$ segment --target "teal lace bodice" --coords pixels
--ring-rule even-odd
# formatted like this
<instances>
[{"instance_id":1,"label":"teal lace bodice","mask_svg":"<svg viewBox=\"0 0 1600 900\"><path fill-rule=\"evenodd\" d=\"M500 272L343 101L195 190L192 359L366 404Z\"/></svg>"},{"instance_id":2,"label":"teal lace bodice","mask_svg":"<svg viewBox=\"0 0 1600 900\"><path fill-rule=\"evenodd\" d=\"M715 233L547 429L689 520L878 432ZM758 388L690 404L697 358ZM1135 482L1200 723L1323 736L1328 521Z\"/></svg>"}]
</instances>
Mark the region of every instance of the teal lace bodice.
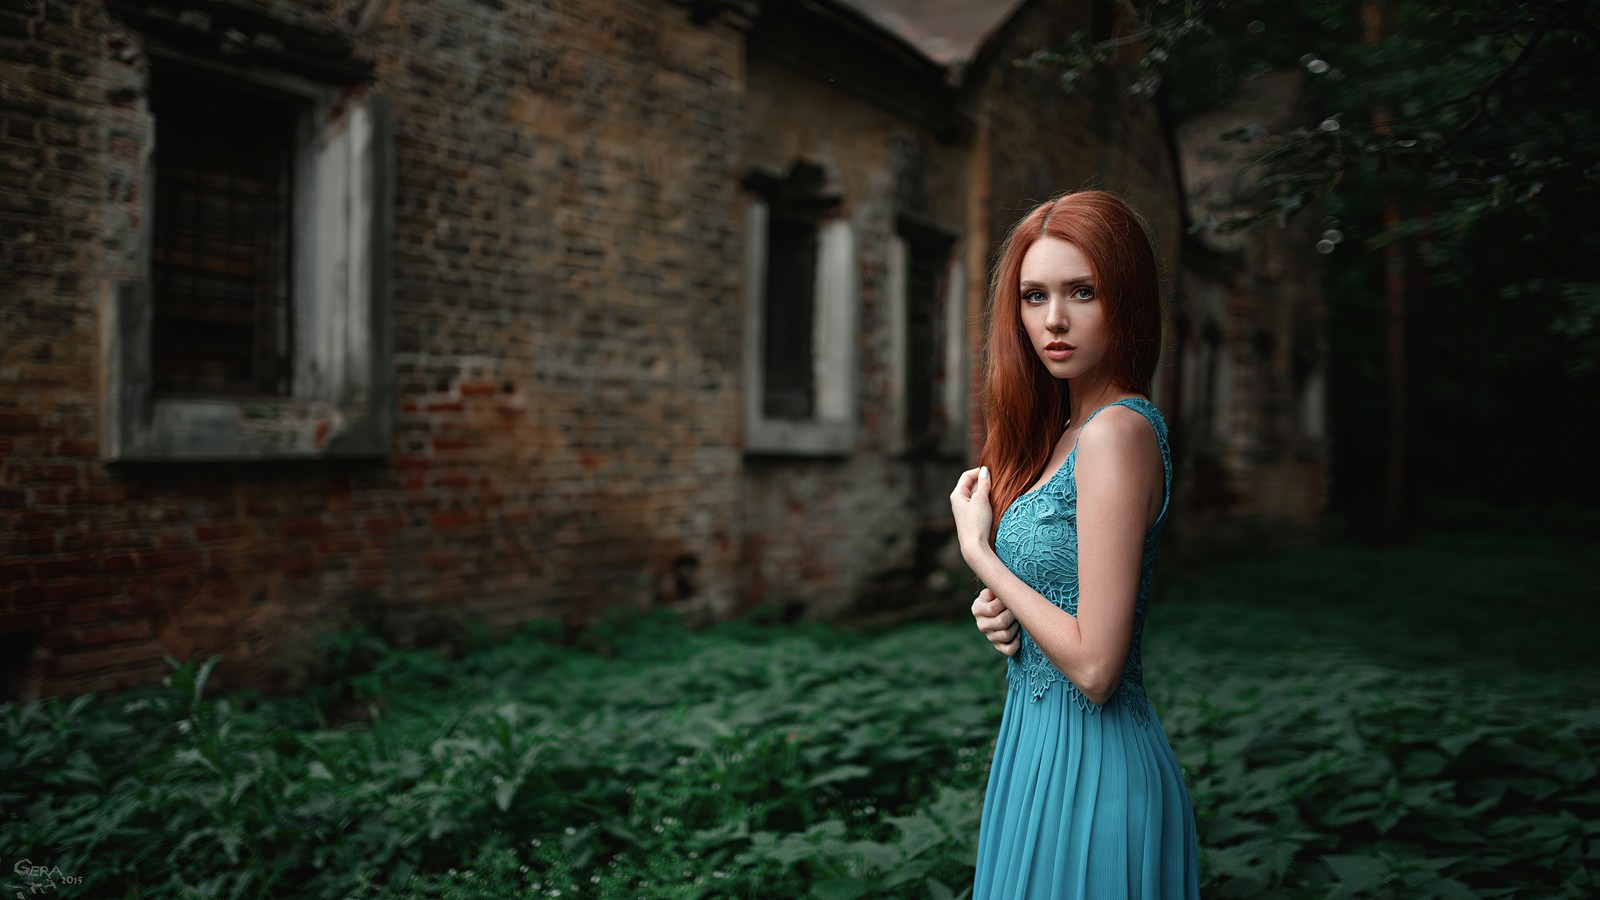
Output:
<instances>
[{"instance_id":1,"label":"teal lace bodice","mask_svg":"<svg viewBox=\"0 0 1600 900\"><path fill-rule=\"evenodd\" d=\"M1001 519L995 541L996 554L1012 572L1059 608L1076 617L1079 598L1077 520L1077 503L1074 472L1077 452L1076 445L1056 472L1041 486L1014 501ZM1109 406L1125 406L1141 414L1152 424L1159 445L1165 480L1162 510L1145 536L1132 636L1124 671L1111 702L1124 702L1139 721L1147 721L1149 708L1143 685L1141 647L1146 599L1155 561L1157 543L1167 517L1172 481L1172 464L1166 424L1155 404L1141 398L1128 398L1094 411L1084 425ZM1024 628L1020 635L1020 650L1008 662L1007 679L1011 690L1027 690L1035 702L1051 689L1068 691L1079 706L1090 713L1101 710L1050 662Z\"/></svg>"}]
</instances>

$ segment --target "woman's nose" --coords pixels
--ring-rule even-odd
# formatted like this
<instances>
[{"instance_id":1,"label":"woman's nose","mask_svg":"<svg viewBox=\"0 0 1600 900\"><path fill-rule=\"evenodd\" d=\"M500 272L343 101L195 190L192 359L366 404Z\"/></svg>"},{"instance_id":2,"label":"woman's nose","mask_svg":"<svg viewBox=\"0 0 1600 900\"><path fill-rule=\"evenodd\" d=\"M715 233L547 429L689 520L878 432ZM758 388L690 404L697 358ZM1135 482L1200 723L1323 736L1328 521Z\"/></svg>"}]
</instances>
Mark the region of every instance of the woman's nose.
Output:
<instances>
[{"instance_id":1,"label":"woman's nose","mask_svg":"<svg viewBox=\"0 0 1600 900\"><path fill-rule=\"evenodd\" d=\"M1065 304L1053 300L1048 303L1046 323L1047 328L1052 331L1065 331L1069 325Z\"/></svg>"}]
</instances>

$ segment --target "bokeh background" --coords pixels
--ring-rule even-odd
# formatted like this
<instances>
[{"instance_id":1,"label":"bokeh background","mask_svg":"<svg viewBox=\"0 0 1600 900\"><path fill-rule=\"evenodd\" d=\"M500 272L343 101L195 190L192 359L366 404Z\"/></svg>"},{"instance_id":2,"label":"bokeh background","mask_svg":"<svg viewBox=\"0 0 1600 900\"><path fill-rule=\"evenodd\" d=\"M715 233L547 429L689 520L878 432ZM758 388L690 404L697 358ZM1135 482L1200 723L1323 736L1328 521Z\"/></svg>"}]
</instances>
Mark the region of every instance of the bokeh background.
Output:
<instances>
[{"instance_id":1,"label":"bokeh background","mask_svg":"<svg viewBox=\"0 0 1600 900\"><path fill-rule=\"evenodd\" d=\"M1166 343L1153 394L1172 426L1178 476L1145 652L1150 690L1194 793L1208 896L1588 896L1595 890L1596 716L1590 671L1600 493L1590 448L1600 310L1595 3L1002 0L7 0L0 8L0 719L0 875L11 888L76 896L959 896L969 886L986 763L1002 700L1001 662L963 619L973 586L954 547L946 495L983 440L978 386L989 262L1010 225L1038 200L1090 186L1118 192L1143 213L1165 269Z\"/></svg>"}]
</instances>

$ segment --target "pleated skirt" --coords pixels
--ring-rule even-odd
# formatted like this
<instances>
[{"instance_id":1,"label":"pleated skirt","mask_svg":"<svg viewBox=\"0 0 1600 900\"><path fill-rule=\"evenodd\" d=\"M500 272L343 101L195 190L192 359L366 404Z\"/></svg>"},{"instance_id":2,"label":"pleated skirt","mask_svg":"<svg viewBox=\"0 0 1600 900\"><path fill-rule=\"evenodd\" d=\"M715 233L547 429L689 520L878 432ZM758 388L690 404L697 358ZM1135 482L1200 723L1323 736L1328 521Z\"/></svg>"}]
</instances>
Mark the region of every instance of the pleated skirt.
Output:
<instances>
[{"instance_id":1,"label":"pleated skirt","mask_svg":"<svg viewBox=\"0 0 1600 900\"><path fill-rule=\"evenodd\" d=\"M1138 717L1122 696L1115 696L1095 713L1079 707L1068 684L1055 684L1036 701L1021 687L1009 689L983 807L973 900L1020 900L1024 898L1092 898L1096 900L1199 898L1198 848L1191 802L1177 760L1154 713L1142 697L1134 701L1147 706Z\"/></svg>"}]
</instances>

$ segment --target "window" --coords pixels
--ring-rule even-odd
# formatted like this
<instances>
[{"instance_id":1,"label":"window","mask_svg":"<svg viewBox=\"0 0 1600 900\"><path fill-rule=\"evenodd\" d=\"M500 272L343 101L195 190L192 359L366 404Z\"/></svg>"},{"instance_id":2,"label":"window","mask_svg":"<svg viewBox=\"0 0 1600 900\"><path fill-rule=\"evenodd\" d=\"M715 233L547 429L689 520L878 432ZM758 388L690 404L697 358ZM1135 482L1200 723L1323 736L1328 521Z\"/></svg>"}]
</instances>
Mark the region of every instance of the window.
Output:
<instances>
[{"instance_id":1,"label":"window","mask_svg":"<svg viewBox=\"0 0 1600 900\"><path fill-rule=\"evenodd\" d=\"M855 352L858 300L853 236L849 223L837 215L840 198L826 191L822 169L798 161L785 176L754 172L743 182L753 195L747 208L745 241L746 369L745 447L747 452L799 455L835 455L851 453L855 444Z\"/></svg>"},{"instance_id":2,"label":"window","mask_svg":"<svg viewBox=\"0 0 1600 900\"><path fill-rule=\"evenodd\" d=\"M150 106L156 122L155 187L151 265L152 306L152 372L156 394L284 395L288 393L289 233L293 137L301 105L239 92L210 82L171 76L159 68L152 75Z\"/></svg>"},{"instance_id":3,"label":"window","mask_svg":"<svg viewBox=\"0 0 1600 900\"><path fill-rule=\"evenodd\" d=\"M392 174L390 103L348 72L299 72L248 56L198 52L194 42L165 41L148 36L152 62L147 94L153 148L136 180L143 203L134 255L118 268L130 274L106 282L105 378L106 454L118 461L281 459L387 455L393 441L386 299ZM293 32L275 24L274 40L290 45L282 58L296 59ZM255 18L237 27L263 27Z\"/></svg>"},{"instance_id":4,"label":"window","mask_svg":"<svg viewBox=\"0 0 1600 900\"><path fill-rule=\"evenodd\" d=\"M892 305L891 332L894 400L901 450L908 455L963 455L966 450L963 435L966 407L965 340L965 274L955 255L955 234L903 216L890 248L887 291Z\"/></svg>"}]
</instances>

